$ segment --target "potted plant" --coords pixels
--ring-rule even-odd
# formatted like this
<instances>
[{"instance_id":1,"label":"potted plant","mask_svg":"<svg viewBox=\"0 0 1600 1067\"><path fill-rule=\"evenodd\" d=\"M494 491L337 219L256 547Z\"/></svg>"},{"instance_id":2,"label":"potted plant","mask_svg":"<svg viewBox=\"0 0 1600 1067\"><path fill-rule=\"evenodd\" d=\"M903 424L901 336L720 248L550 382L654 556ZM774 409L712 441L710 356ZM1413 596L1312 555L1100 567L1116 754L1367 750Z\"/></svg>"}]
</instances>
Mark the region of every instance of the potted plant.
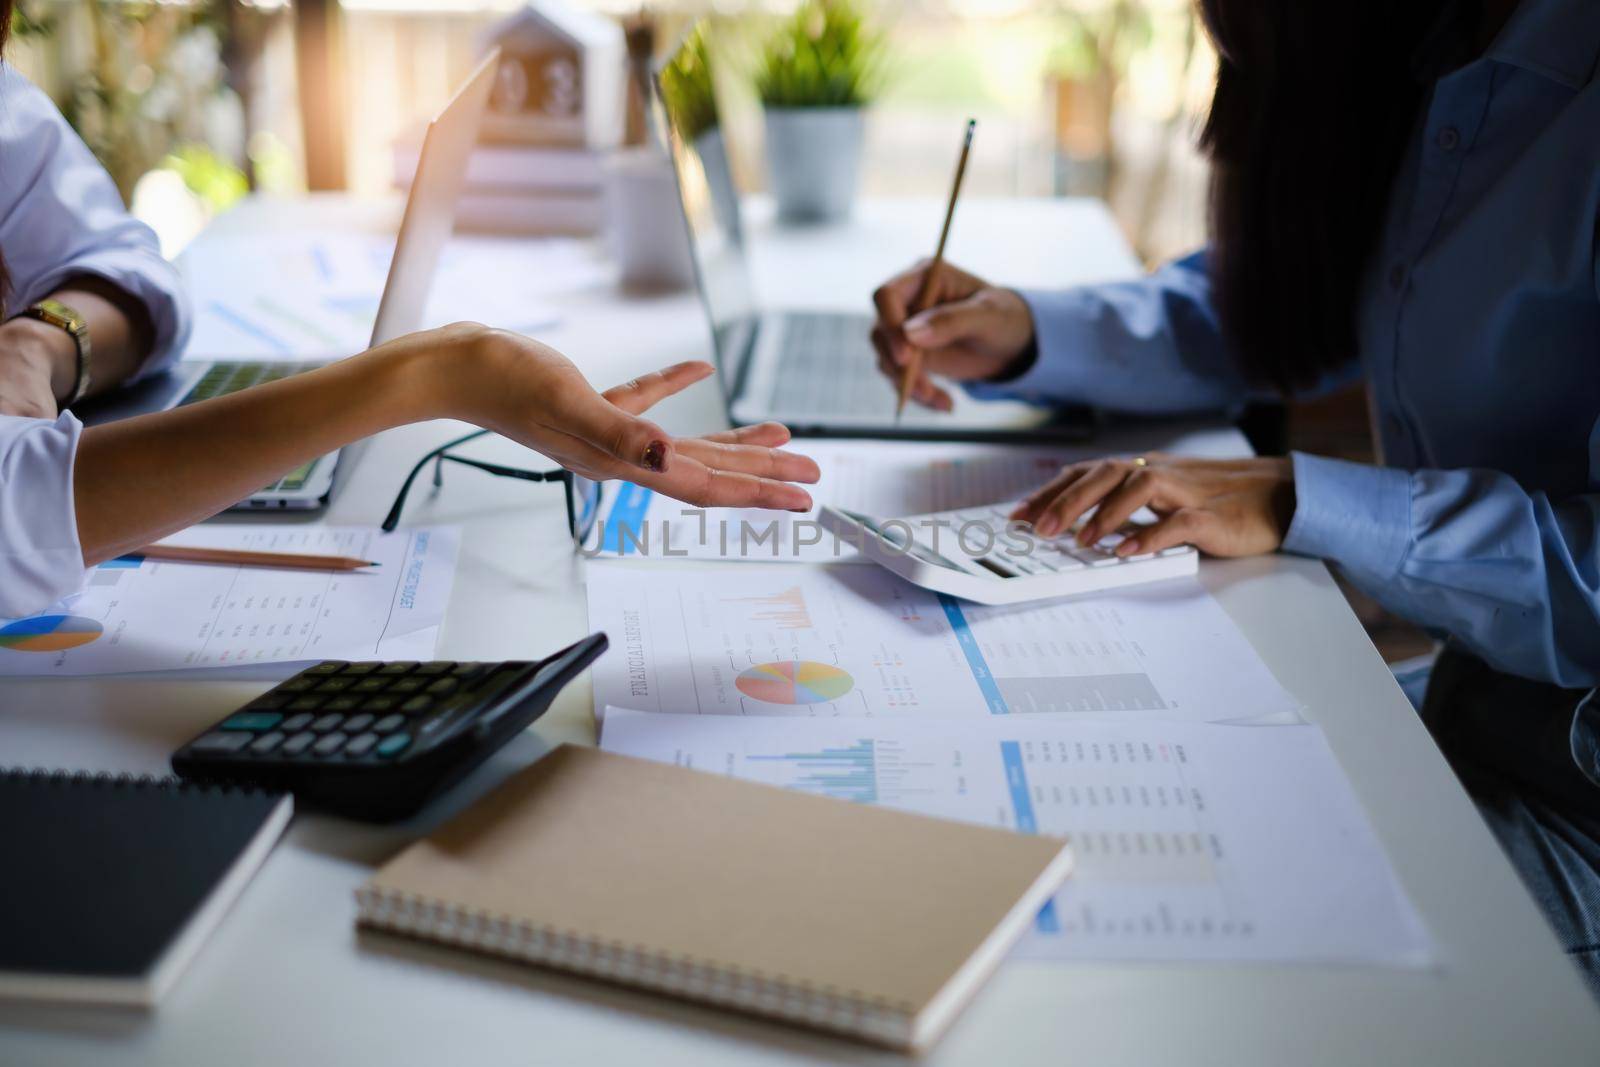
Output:
<instances>
[{"instance_id":1,"label":"potted plant","mask_svg":"<svg viewBox=\"0 0 1600 1067\"><path fill-rule=\"evenodd\" d=\"M862 111L876 93L880 79L884 40L853 0L806 0L762 48L755 84L764 109L769 180L783 221L826 222L848 215L854 199L861 157L864 124Z\"/></svg>"}]
</instances>

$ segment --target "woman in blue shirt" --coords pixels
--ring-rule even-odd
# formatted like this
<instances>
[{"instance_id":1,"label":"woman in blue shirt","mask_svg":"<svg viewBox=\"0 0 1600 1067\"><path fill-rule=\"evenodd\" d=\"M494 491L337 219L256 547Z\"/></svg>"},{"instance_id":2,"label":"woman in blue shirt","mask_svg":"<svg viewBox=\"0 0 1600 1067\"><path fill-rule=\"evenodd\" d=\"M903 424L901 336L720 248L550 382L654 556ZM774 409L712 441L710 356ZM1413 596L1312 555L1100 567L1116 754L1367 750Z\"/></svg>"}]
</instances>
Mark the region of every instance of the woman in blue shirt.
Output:
<instances>
[{"instance_id":1,"label":"woman in blue shirt","mask_svg":"<svg viewBox=\"0 0 1600 1067\"><path fill-rule=\"evenodd\" d=\"M1120 550L1147 553L1182 541L1224 557L1282 550L1324 558L1392 610L1445 637L1422 713L1593 987L1600 993L1600 552L1600 5L1591 0L1484 0L1341 4L1336 11L1298 0L1200 0L1220 60L1212 111L1201 140L1214 165L1209 248L1134 282L1053 292L1011 292L955 270L943 270L935 307L908 318L921 268L882 286L875 338L884 372L897 377L913 345L926 353L925 367L975 390L1149 413L1224 409L1256 396L1317 393L1365 378L1383 460L1375 467L1304 455L1222 463L1171 458L1112 459L1070 466L1018 509L1044 533L1061 532L1098 504L1081 537L1090 542L1147 504L1161 521ZM950 397L928 377L912 384L917 401L942 409Z\"/></svg>"}]
</instances>

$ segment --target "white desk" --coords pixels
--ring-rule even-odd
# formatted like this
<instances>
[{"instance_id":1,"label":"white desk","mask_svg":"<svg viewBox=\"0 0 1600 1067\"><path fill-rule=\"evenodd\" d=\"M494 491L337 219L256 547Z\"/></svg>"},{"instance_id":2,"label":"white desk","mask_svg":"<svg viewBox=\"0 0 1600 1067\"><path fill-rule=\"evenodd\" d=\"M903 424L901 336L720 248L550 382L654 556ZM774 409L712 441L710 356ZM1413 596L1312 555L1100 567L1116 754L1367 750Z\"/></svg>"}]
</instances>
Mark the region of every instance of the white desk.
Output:
<instances>
[{"instance_id":1,"label":"white desk","mask_svg":"<svg viewBox=\"0 0 1600 1067\"><path fill-rule=\"evenodd\" d=\"M1320 564L1286 557L1204 565L1202 576L1276 673L1323 727L1444 956L1437 973L1278 966L1006 965L926 1062L933 1064L1564 1064L1592 1062L1600 1045L1600 1017L1478 817ZM380 828L303 815L172 994L153 1015L0 1006L0 1064L419 1064L783 1064L893 1061L897 1058L810 1034L569 978L353 931L351 892L374 867L448 810L418 825ZM406 521L460 523L466 529L459 573L439 652L446 657L494 658L538 655L587 632L579 563L567 549L558 491L453 472L440 496L415 500ZM80 681L0 683L0 763L160 772L172 747L260 689L262 682ZM984 203L964 203L951 255L956 262L1020 285L1127 275L1134 265L1102 209L1079 203ZM871 282L922 254L937 225L938 204L865 205L857 227L781 235L758 223L760 280L800 302L818 302L847 283L864 296ZM603 286L560 294L568 319L548 337L602 383L706 351L708 338L689 294L623 303ZM329 521L378 522L409 463L458 427L436 423L397 430L376 441ZM546 717L451 796L451 808L561 740L593 742L589 686L575 683ZM384 217L333 200L304 205L253 204L223 222L230 229ZM662 418L673 429L709 428L720 415L714 392L705 387L666 405ZM1102 442L1107 450L1157 448L1178 431L1152 427ZM1244 446L1232 430L1187 437L1187 446L1236 453ZM527 459L502 442L488 452Z\"/></svg>"}]
</instances>

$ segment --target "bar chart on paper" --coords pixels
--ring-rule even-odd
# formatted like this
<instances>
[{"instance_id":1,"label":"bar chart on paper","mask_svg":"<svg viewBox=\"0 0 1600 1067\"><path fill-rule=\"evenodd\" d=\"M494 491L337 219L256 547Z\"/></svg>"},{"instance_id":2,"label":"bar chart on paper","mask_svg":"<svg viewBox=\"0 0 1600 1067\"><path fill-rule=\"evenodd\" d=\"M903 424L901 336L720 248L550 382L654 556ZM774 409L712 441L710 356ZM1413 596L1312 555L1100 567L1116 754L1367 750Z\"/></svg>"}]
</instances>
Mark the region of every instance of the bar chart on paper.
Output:
<instances>
[{"instance_id":1,"label":"bar chart on paper","mask_svg":"<svg viewBox=\"0 0 1600 1067\"><path fill-rule=\"evenodd\" d=\"M1429 959L1430 944L1321 735L1314 726L1244 727L1192 722L1111 722L1061 714L963 719L797 720L658 715L612 708L606 716L601 745L609 750L846 800L1067 838L1075 856L1069 884L1036 919L1034 935L1018 950L1026 956L1074 959L1305 959L1420 965Z\"/></svg>"},{"instance_id":2,"label":"bar chart on paper","mask_svg":"<svg viewBox=\"0 0 1600 1067\"><path fill-rule=\"evenodd\" d=\"M1195 583L1183 580L1080 599L998 608L968 604L912 586L880 568L761 565L686 568L597 561L587 569L591 624L621 638L623 656L601 661L595 668L596 711L612 705L643 710L748 715L802 715L1107 713L1232 718L1293 712L1299 705L1278 684L1216 602Z\"/></svg>"}]
</instances>

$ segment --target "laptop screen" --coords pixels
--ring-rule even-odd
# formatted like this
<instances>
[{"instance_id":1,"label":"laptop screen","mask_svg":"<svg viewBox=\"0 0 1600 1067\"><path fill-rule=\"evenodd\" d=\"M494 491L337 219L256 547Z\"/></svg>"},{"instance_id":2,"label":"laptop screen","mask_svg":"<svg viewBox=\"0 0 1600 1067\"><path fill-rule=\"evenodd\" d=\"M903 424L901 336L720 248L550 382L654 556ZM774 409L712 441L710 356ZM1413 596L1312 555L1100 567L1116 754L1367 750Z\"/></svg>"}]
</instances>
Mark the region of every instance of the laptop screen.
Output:
<instances>
[{"instance_id":1,"label":"laptop screen","mask_svg":"<svg viewBox=\"0 0 1600 1067\"><path fill-rule=\"evenodd\" d=\"M716 94L705 23L697 23L656 73L658 120L664 111L665 121L660 124L674 164L683 211L688 224L699 290L714 331L718 357L726 370L735 366L742 356L744 335L754 320L755 307L739 205Z\"/></svg>"}]
</instances>

